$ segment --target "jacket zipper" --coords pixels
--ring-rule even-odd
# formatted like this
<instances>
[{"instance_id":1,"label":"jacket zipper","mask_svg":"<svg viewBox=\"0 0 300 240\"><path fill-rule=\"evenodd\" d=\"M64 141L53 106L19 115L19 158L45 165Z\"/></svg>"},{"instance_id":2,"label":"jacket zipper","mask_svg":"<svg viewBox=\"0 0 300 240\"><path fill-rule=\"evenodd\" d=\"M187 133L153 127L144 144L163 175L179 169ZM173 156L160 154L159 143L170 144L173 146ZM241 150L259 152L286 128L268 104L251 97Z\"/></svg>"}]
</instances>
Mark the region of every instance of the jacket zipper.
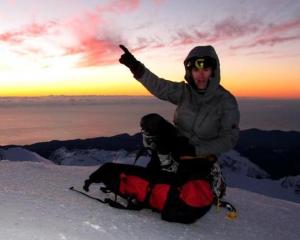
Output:
<instances>
[{"instance_id":1,"label":"jacket zipper","mask_svg":"<svg viewBox=\"0 0 300 240\"><path fill-rule=\"evenodd\" d=\"M201 104L197 109L196 115L193 121L192 127L190 133L191 131L190 138L191 138L195 135L194 128L195 124L199 114L201 108L203 104L202 102Z\"/></svg>"}]
</instances>

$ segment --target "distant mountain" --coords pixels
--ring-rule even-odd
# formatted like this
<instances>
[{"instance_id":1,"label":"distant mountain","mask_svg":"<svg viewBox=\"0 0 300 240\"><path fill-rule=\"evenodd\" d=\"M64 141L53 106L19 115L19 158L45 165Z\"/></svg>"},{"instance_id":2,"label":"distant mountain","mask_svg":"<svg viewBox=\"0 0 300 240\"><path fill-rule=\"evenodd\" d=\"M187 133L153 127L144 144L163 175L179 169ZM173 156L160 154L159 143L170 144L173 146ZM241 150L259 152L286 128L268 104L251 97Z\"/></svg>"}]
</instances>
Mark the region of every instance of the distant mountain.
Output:
<instances>
[{"instance_id":1,"label":"distant mountain","mask_svg":"<svg viewBox=\"0 0 300 240\"><path fill-rule=\"evenodd\" d=\"M300 196L300 175L296 176L290 176L286 177L281 180L281 185L283 188L290 189L294 189L294 192Z\"/></svg>"},{"instance_id":2,"label":"distant mountain","mask_svg":"<svg viewBox=\"0 0 300 240\"><path fill-rule=\"evenodd\" d=\"M232 150L224 154L219 157L219 162L221 166L222 170L224 174L233 174L240 175L252 178L261 179L270 179L271 177L268 173L245 157L241 156L240 153L234 150Z\"/></svg>"},{"instance_id":3,"label":"distant mountain","mask_svg":"<svg viewBox=\"0 0 300 240\"><path fill-rule=\"evenodd\" d=\"M55 163L60 165L79 166L92 166L97 165L95 166L101 165L107 162L120 162L124 163L133 164L136 155L135 151L131 152L122 149L118 150L114 150L92 149L76 149L70 150L64 147L63 147L56 150L50 155L49 160ZM144 163L146 156L142 156L137 163L141 164ZM148 158L147 162L150 160Z\"/></svg>"},{"instance_id":4,"label":"distant mountain","mask_svg":"<svg viewBox=\"0 0 300 240\"><path fill-rule=\"evenodd\" d=\"M255 129L251 129L247 130L241 131L239 142L235 148L240 154L246 157L253 162L265 170L270 174L272 178L277 179L281 178L285 176L296 175L300 175L300 132L292 131L287 132L275 130L271 131L266 131Z\"/></svg>"},{"instance_id":5,"label":"distant mountain","mask_svg":"<svg viewBox=\"0 0 300 240\"><path fill-rule=\"evenodd\" d=\"M246 157L251 161L267 172L274 179L279 179L288 176L293 176L300 175L300 132L291 131L287 132L275 130L273 131L267 131L256 129L250 129L240 131L240 138L235 150L239 152L242 156ZM53 141L22 146L24 148L37 153L48 159L53 155L55 151L61 148L64 148L70 151L78 149L84 150L89 149L95 149L111 151L122 150L126 150L128 153L134 151L142 147L142 137L140 133L134 134L136 135L122 134L109 137L102 137L82 140L81 139L62 141ZM4 146L3 148L16 147L14 146Z\"/></svg>"},{"instance_id":6,"label":"distant mountain","mask_svg":"<svg viewBox=\"0 0 300 240\"><path fill-rule=\"evenodd\" d=\"M49 159L52 154L58 149L63 147L69 150L78 149L98 149L109 150L114 151L122 149L130 152L141 148L142 144L142 137L140 133L133 135L125 134L121 134L109 137L102 137L87 139L81 139L69 140L61 141L55 140L48 142L37 143L30 145L25 145L20 147L22 147L29 150L37 153L45 158ZM6 148L17 147L16 145L10 145L6 146L3 146L4 150Z\"/></svg>"},{"instance_id":7,"label":"distant mountain","mask_svg":"<svg viewBox=\"0 0 300 240\"><path fill-rule=\"evenodd\" d=\"M13 148L1 149L0 150L0 160L19 161L41 162L44 163L49 164L53 164L53 162L43 157L36 153L20 147L11 147Z\"/></svg>"},{"instance_id":8,"label":"distant mountain","mask_svg":"<svg viewBox=\"0 0 300 240\"><path fill-rule=\"evenodd\" d=\"M247 158L240 155L240 153L234 150L232 150L220 156L219 161L221 165L223 174L225 178L226 182L228 186L233 187L244 189L254 192L277 198L283 199L300 203L300 175L296 176L288 176L277 180L271 179L271 176L265 171Z\"/></svg>"}]
</instances>

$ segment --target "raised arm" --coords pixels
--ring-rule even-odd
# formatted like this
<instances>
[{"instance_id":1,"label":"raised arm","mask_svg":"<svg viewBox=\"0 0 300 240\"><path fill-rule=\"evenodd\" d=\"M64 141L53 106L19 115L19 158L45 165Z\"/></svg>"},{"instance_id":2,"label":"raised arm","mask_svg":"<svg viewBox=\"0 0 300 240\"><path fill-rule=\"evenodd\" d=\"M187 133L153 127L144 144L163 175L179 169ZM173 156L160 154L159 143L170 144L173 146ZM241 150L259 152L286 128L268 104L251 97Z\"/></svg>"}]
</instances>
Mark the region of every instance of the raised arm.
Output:
<instances>
[{"instance_id":1,"label":"raised arm","mask_svg":"<svg viewBox=\"0 0 300 240\"><path fill-rule=\"evenodd\" d=\"M184 90L185 83L181 82L182 83L170 81L162 78L160 78L153 73L148 69L132 55L126 47L120 44L120 48L124 51L124 54L120 57L119 61L130 69L136 79L144 85L149 92L160 99L165 100L177 105L179 102Z\"/></svg>"}]
</instances>

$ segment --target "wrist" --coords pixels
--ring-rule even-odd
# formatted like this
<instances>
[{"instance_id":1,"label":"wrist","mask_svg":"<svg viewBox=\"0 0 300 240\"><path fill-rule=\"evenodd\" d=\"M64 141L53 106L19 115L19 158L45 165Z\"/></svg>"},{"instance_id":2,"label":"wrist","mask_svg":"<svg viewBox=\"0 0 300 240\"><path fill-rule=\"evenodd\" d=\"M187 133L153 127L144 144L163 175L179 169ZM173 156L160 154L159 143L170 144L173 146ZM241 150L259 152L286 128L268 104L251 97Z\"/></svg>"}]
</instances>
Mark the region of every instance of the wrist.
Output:
<instances>
[{"instance_id":1,"label":"wrist","mask_svg":"<svg viewBox=\"0 0 300 240\"><path fill-rule=\"evenodd\" d=\"M145 71L145 67L144 66L141 62L137 61L133 67L134 68L130 68L130 69L134 76L134 78L139 79L143 75Z\"/></svg>"}]
</instances>

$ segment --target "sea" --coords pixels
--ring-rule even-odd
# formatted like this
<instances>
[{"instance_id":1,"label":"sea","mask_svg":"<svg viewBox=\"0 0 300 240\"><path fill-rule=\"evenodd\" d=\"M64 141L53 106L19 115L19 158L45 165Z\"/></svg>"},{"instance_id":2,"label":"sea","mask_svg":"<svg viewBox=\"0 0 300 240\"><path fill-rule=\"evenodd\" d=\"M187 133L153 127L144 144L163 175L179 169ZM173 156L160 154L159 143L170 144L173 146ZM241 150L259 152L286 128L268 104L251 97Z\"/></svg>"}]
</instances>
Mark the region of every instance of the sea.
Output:
<instances>
[{"instance_id":1,"label":"sea","mask_svg":"<svg viewBox=\"0 0 300 240\"><path fill-rule=\"evenodd\" d=\"M133 134L140 132L139 122L141 117L149 113L158 113L168 120L172 122L174 113L176 106L168 102L156 98L152 96L50 96L46 97L0 97L0 145L23 145L54 140L84 139L98 137L106 137L124 133ZM237 98L241 115L240 128L242 130L253 128L265 130L300 131L300 100L265 99L253 98Z\"/></svg>"}]
</instances>

